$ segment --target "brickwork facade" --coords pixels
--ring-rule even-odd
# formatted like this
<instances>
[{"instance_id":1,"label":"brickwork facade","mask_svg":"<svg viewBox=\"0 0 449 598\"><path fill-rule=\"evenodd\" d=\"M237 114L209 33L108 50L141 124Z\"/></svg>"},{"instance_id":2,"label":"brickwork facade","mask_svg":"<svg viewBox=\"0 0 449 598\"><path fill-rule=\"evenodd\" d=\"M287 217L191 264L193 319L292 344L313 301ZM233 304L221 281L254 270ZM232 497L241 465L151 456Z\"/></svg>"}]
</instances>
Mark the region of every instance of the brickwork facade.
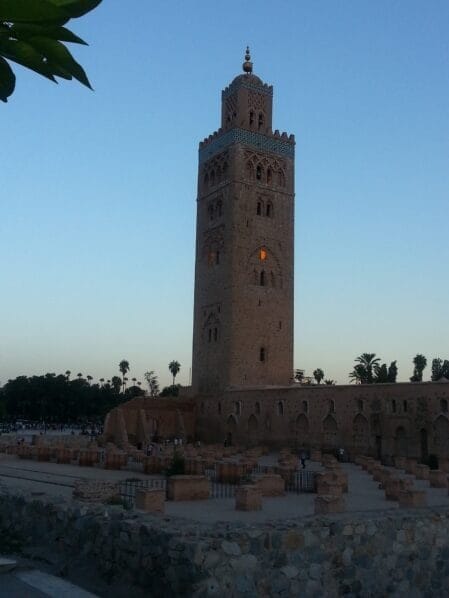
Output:
<instances>
[{"instance_id":1,"label":"brickwork facade","mask_svg":"<svg viewBox=\"0 0 449 598\"><path fill-rule=\"evenodd\" d=\"M273 89L248 70L238 77L222 92L222 127L200 144L199 157L192 381L193 389L199 393L219 391L234 386L261 384L289 384L293 369L293 271L294 209L294 137L272 131L272 109Z\"/></svg>"}]
</instances>

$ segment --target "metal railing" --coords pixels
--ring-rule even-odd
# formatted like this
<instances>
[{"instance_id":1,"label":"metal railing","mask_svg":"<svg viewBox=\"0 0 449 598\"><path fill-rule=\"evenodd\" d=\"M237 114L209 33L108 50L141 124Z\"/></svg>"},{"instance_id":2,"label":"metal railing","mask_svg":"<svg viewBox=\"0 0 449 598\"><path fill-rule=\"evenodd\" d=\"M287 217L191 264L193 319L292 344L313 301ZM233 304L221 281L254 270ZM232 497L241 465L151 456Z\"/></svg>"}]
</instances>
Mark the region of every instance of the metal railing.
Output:
<instances>
[{"instance_id":1,"label":"metal railing","mask_svg":"<svg viewBox=\"0 0 449 598\"><path fill-rule=\"evenodd\" d=\"M145 480L137 479L131 479L123 480L118 483L120 496L125 506L130 508L134 506L136 494L138 489L167 489L167 482L166 478L153 478Z\"/></svg>"}]
</instances>

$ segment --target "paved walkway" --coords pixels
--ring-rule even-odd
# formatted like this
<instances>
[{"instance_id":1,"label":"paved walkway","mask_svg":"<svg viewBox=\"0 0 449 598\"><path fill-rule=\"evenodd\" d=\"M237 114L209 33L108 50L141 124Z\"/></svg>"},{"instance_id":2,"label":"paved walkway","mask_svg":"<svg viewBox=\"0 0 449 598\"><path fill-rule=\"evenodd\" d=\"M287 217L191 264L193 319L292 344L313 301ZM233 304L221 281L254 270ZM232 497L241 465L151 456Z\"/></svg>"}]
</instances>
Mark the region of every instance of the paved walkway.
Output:
<instances>
[{"instance_id":1,"label":"paved walkway","mask_svg":"<svg viewBox=\"0 0 449 598\"><path fill-rule=\"evenodd\" d=\"M115 481L130 478L149 479L147 475L133 471L118 471L72 465L59 465L54 463L20 460L16 457L1 455L0 460L0 483L10 488L23 488L37 495L42 494L71 497L75 480L82 478ZM166 516L176 516L204 522L225 521L260 522L268 520L282 519L313 515L314 509L314 494L301 493L297 494L288 493L285 497L263 499L263 510L254 512L242 512L234 510L234 499L211 499L206 501L166 502ZM379 489L378 483L373 481L372 476L354 464L342 464L343 469L348 473L349 491L345 496L347 512L358 512L391 509L398 509L398 503L394 501L387 501L384 496L384 491ZM448 489L430 488L429 482L417 480L412 476L406 476L413 480L415 488L425 490L427 495L427 505L449 507ZM323 470L319 463L307 461L307 469L318 471ZM263 459L263 464L270 464L275 458L268 456Z\"/></svg>"}]
</instances>

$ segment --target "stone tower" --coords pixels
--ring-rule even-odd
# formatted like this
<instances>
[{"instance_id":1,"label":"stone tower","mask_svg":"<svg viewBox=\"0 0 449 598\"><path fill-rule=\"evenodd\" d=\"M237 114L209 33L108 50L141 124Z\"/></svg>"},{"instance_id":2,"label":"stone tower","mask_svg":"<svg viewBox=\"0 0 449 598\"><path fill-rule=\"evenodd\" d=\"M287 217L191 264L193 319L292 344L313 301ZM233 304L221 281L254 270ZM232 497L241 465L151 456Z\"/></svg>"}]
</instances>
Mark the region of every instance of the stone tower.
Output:
<instances>
[{"instance_id":1,"label":"stone tower","mask_svg":"<svg viewBox=\"0 0 449 598\"><path fill-rule=\"evenodd\" d=\"M272 130L272 111L273 89L252 72L253 68L248 48L242 71L222 93L221 128L201 142L199 148L193 347L192 386L197 393L209 393L231 387L290 384L293 370L294 170L294 136Z\"/></svg>"}]
</instances>

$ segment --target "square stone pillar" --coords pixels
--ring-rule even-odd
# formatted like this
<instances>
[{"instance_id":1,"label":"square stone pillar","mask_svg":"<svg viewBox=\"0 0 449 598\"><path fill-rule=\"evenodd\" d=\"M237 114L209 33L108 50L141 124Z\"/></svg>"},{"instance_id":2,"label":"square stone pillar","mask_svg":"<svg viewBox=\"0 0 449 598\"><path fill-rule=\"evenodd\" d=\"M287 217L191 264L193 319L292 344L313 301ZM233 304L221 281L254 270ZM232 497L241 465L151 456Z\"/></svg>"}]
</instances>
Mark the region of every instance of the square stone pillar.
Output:
<instances>
[{"instance_id":1,"label":"square stone pillar","mask_svg":"<svg viewBox=\"0 0 449 598\"><path fill-rule=\"evenodd\" d=\"M147 512L164 514L165 510L165 502L166 494L165 489L138 489L136 493L135 504L135 508Z\"/></svg>"},{"instance_id":2,"label":"square stone pillar","mask_svg":"<svg viewBox=\"0 0 449 598\"><path fill-rule=\"evenodd\" d=\"M236 499L235 506L235 510L248 511L262 510L262 498L261 489L256 485L243 485L236 488L235 499Z\"/></svg>"}]
</instances>

